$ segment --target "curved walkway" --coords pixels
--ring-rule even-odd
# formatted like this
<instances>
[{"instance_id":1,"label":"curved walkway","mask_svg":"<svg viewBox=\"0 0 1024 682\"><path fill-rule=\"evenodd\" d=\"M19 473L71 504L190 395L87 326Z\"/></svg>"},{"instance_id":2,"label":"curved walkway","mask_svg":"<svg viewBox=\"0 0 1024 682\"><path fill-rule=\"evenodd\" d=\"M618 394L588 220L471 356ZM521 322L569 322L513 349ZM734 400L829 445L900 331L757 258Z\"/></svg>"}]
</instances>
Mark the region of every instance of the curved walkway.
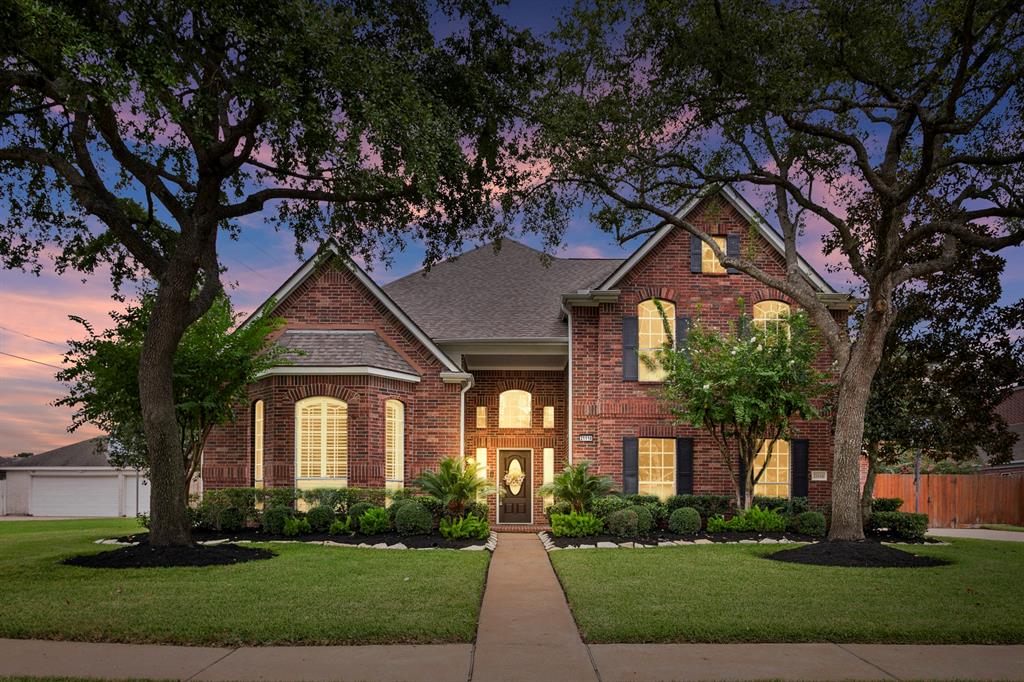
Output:
<instances>
[{"instance_id":1,"label":"curved walkway","mask_svg":"<svg viewBox=\"0 0 1024 682\"><path fill-rule=\"evenodd\" d=\"M503 535L500 539L489 570L476 644L363 646L214 648L0 639L0 676L97 677L112 679L241 680L324 680L476 682L544 680L600 682L674 680L741 680L748 679L817 680L1024 680L1024 646L809 644L583 644L563 594L540 540L533 534Z\"/></svg>"}]
</instances>

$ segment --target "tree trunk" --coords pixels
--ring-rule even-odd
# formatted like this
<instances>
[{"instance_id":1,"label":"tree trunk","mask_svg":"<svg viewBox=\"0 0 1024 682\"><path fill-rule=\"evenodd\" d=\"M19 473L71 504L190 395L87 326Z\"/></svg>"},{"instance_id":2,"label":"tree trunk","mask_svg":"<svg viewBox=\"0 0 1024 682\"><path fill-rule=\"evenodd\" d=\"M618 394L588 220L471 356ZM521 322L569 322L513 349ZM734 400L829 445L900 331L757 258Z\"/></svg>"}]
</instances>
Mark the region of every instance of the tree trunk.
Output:
<instances>
[{"instance_id":1,"label":"tree trunk","mask_svg":"<svg viewBox=\"0 0 1024 682\"><path fill-rule=\"evenodd\" d=\"M867 449L868 467L863 490L861 496L861 509L862 523L866 522L871 512L871 505L873 497L873 490L877 474L877 444L870 444Z\"/></svg>"}]
</instances>

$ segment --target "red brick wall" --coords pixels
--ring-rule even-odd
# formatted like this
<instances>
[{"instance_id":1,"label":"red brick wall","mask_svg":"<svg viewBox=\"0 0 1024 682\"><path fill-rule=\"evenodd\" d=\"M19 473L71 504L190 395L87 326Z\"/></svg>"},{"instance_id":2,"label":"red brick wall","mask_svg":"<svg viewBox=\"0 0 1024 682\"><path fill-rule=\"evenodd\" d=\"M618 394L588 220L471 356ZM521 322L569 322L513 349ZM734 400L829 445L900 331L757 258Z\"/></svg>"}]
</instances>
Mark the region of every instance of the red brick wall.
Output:
<instances>
[{"instance_id":1,"label":"red brick wall","mask_svg":"<svg viewBox=\"0 0 1024 682\"><path fill-rule=\"evenodd\" d=\"M444 384L438 376L444 367L355 277L341 262L326 264L278 306L276 314L284 318L289 328L373 329L411 364L421 376L420 384L375 377L308 376L269 376L250 388L250 403L236 408L236 421L213 431L204 452L203 478L205 488L244 486L252 484L252 403L259 399L265 400L264 449L265 482L267 486L289 486L294 484L294 463L295 403L303 398L324 395L348 402L349 434L349 485L384 485L384 402L391 397L405 402L405 475L407 483L444 457L458 455L459 384Z\"/></svg>"},{"instance_id":2,"label":"red brick wall","mask_svg":"<svg viewBox=\"0 0 1024 682\"><path fill-rule=\"evenodd\" d=\"M1000 405L996 407L995 411L1004 418L1009 425L1020 424L1024 423L1024 387L1017 387Z\"/></svg>"},{"instance_id":3,"label":"red brick wall","mask_svg":"<svg viewBox=\"0 0 1024 682\"><path fill-rule=\"evenodd\" d=\"M705 323L722 329L735 324L740 314L738 303L742 297L748 316L754 303L767 299L792 301L744 274L719 275L690 272L690 236L679 229L669 234L626 275L617 287L621 293L618 301L595 308L573 308L573 460L589 459L596 462L600 470L621 482L623 437L694 437L694 492L731 494L734 486L715 446L700 430L673 424L671 416L653 394L656 385L622 380L622 316L635 314L637 303L655 296L675 304L677 316L701 317ZM689 219L714 234L741 234L741 250L746 255L752 236L747 222L728 203L712 197L697 207ZM830 424L826 421L796 424L797 437L809 439L810 469L831 471L832 461ZM767 271L783 277L785 264L780 254L758 236L755 262ZM816 504L829 500L830 482L809 482L809 495ZM579 434L594 434L594 442L579 443ZM831 361L825 353L818 364L823 368Z\"/></svg>"},{"instance_id":4,"label":"red brick wall","mask_svg":"<svg viewBox=\"0 0 1024 682\"><path fill-rule=\"evenodd\" d=\"M476 448L487 447L487 476L492 485L497 487L498 464L497 455L499 449L533 449L532 471L533 492L543 484L543 449L549 447L554 449L555 474L561 471L567 463L566 435L567 402L566 371L474 371L474 387L466 393L466 456L476 456ZM498 429L499 394L512 388L531 392L531 427L527 429ZM543 513L543 500L539 495L534 495L533 520L536 525L547 524ZM543 406L553 406L555 415L554 428L543 429ZM487 428L481 429L476 428L476 408L481 405L487 407ZM491 495L490 504L491 523L496 522L496 500Z\"/></svg>"}]
</instances>

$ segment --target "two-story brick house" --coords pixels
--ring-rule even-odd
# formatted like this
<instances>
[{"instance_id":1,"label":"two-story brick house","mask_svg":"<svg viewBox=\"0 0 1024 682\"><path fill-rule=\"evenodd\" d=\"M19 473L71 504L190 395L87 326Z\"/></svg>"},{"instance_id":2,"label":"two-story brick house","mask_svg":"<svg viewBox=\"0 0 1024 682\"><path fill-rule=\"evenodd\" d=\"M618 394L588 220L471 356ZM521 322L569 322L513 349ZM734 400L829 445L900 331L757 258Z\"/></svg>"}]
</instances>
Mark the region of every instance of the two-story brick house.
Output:
<instances>
[{"instance_id":1,"label":"two-story brick house","mask_svg":"<svg viewBox=\"0 0 1024 682\"><path fill-rule=\"evenodd\" d=\"M654 394L659 378L638 357L663 343L664 328L652 299L660 299L680 339L699 309L702 320L719 326L737 323L742 299L755 324L789 310L793 302L746 275L724 270L708 247L670 225L653 234L627 259L551 259L517 242L505 240L498 251L489 245L379 287L357 264L327 248L304 264L272 297L274 313L287 321L276 343L304 351L251 386L249 404L238 408L236 422L215 431L204 453L203 476L205 488L245 485L315 487L346 486L404 487L444 457L462 456L499 490L491 520L510 529L543 525L543 499L534 492L568 463L588 459L630 491L666 496L678 492L731 494L731 481L712 443L693 427L675 424ZM680 212L718 237L729 253L755 254L760 268L783 275L782 240L737 192L727 187L691 200ZM800 423L794 440L775 443L772 463L759 485L758 494L808 497L822 503L830 497L831 439L827 421ZM843 315L841 299L806 262L799 264L805 277Z\"/></svg>"}]
</instances>

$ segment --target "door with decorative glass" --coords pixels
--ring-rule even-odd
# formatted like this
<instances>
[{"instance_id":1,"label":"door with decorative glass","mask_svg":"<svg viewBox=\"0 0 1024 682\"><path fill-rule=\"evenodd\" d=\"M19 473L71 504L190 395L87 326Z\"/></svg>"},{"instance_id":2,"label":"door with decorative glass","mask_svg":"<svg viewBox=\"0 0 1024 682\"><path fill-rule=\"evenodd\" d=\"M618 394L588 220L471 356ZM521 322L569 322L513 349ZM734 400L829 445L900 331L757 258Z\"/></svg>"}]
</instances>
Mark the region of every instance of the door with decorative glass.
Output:
<instances>
[{"instance_id":1,"label":"door with decorative glass","mask_svg":"<svg viewBox=\"0 0 1024 682\"><path fill-rule=\"evenodd\" d=\"M531 450L499 450L499 471L498 492L499 498L498 523L531 523L532 490L531 469Z\"/></svg>"}]
</instances>

